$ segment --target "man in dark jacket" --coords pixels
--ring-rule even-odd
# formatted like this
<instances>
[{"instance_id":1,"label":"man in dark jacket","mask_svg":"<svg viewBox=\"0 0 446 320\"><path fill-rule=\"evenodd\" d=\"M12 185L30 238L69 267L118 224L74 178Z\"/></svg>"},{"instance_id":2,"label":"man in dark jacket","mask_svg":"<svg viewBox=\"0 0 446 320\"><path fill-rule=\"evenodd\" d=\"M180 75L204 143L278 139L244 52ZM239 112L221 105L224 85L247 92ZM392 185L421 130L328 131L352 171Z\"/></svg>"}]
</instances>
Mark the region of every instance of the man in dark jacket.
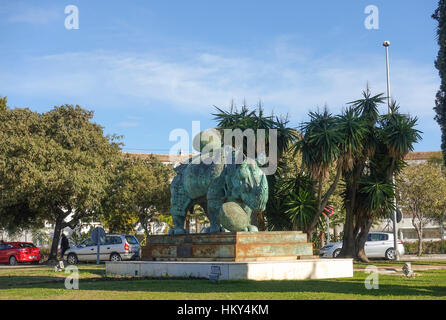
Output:
<instances>
[{"instance_id":1,"label":"man in dark jacket","mask_svg":"<svg viewBox=\"0 0 446 320\"><path fill-rule=\"evenodd\" d=\"M61 254L61 259L63 262L63 257L66 250L68 250L70 246L69 247L69 242L65 234L62 234L61 241L61 251L60 256Z\"/></svg>"}]
</instances>

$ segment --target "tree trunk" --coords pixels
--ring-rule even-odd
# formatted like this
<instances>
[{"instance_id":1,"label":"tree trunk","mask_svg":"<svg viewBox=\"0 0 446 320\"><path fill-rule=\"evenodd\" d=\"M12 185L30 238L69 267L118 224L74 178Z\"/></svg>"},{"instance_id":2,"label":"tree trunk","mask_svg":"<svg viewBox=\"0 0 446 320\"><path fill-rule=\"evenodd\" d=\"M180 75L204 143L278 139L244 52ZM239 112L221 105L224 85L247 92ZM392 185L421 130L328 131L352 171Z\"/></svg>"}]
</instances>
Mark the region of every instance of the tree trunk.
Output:
<instances>
[{"instance_id":1,"label":"tree trunk","mask_svg":"<svg viewBox=\"0 0 446 320\"><path fill-rule=\"evenodd\" d=\"M354 227L355 220L355 216L357 216L357 212L355 211L356 205L356 198L358 190L358 184L365 165L365 158L363 159L359 159L353 168L351 172L351 176L346 180L346 189L347 197L348 201L345 200L346 217L344 226L343 245L339 257L348 258L355 258L356 252L355 246L356 242L355 225Z\"/></svg>"},{"instance_id":2,"label":"tree trunk","mask_svg":"<svg viewBox=\"0 0 446 320\"><path fill-rule=\"evenodd\" d=\"M357 260L364 262L369 262L369 261L365 253L365 248L364 248L370 228L372 224L372 220L368 219L363 225L360 232L359 233L356 237L355 246L356 251L355 254Z\"/></svg>"},{"instance_id":3,"label":"tree trunk","mask_svg":"<svg viewBox=\"0 0 446 320\"><path fill-rule=\"evenodd\" d=\"M440 229L441 245L441 253L444 253L444 219L443 217L444 213L443 213L440 219Z\"/></svg>"},{"instance_id":4,"label":"tree trunk","mask_svg":"<svg viewBox=\"0 0 446 320\"><path fill-rule=\"evenodd\" d=\"M48 260L51 261L56 261L57 259L57 252L62 229L62 226L64 218L63 215L59 215L55 222L54 231L51 248L50 254Z\"/></svg>"},{"instance_id":5,"label":"tree trunk","mask_svg":"<svg viewBox=\"0 0 446 320\"><path fill-rule=\"evenodd\" d=\"M338 165L337 172L335 178L333 182L325 194L326 195L322 195L322 187L323 179L321 178L319 179L318 184L317 207L315 215L310 223L306 229L307 234L307 238L311 239L311 236L318 223L323 211L327 205L331 195L335 190L338 184L341 177L342 171L342 167Z\"/></svg>"},{"instance_id":6,"label":"tree trunk","mask_svg":"<svg viewBox=\"0 0 446 320\"><path fill-rule=\"evenodd\" d=\"M422 215L421 217L414 215L412 218L412 224L414 227L417 233L418 239L418 250L417 255L420 256L422 255L423 249L422 243L423 239L423 232ZM417 222L418 220L418 224Z\"/></svg>"},{"instance_id":7,"label":"tree trunk","mask_svg":"<svg viewBox=\"0 0 446 320\"><path fill-rule=\"evenodd\" d=\"M313 231L309 230L307 231L306 229L305 233L307 234L307 242L312 242L313 235Z\"/></svg>"},{"instance_id":8,"label":"tree trunk","mask_svg":"<svg viewBox=\"0 0 446 320\"><path fill-rule=\"evenodd\" d=\"M370 262L367 257L365 253L365 252L364 248L362 248L358 250L356 254L356 259L362 262L366 262L366 263Z\"/></svg>"},{"instance_id":9,"label":"tree trunk","mask_svg":"<svg viewBox=\"0 0 446 320\"><path fill-rule=\"evenodd\" d=\"M423 254L423 242L422 227L420 227L418 232L418 229L417 228L418 240L418 251L417 255L420 256Z\"/></svg>"},{"instance_id":10,"label":"tree trunk","mask_svg":"<svg viewBox=\"0 0 446 320\"><path fill-rule=\"evenodd\" d=\"M325 238L324 231L320 231L320 239L321 243L320 247L322 248L325 244Z\"/></svg>"},{"instance_id":11,"label":"tree trunk","mask_svg":"<svg viewBox=\"0 0 446 320\"><path fill-rule=\"evenodd\" d=\"M347 210L346 215L346 220L344 226L343 244L339 257L348 258L354 258L355 256L355 239L353 231L354 228L353 223L353 214Z\"/></svg>"}]
</instances>

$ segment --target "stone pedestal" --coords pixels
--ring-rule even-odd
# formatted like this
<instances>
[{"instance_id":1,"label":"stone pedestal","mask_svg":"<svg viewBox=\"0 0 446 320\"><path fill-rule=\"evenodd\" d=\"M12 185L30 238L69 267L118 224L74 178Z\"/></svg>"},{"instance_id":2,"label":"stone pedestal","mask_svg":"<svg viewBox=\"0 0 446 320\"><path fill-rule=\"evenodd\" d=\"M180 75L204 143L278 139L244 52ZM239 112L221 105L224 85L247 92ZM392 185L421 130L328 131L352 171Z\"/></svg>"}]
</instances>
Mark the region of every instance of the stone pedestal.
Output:
<instances>
[{"instance_id":1,"label":"stone pedestal","mask_svg":"<svg viewBox=\"0 0 446 320\"><path fill-rule=\"evenodd\" d=\"M352 259L319 259L313 256L312 244L306 241L306 234L294 231L288 232L244 232L205 234L166 235L157 235L148 237L148 244L142 248L142 261L132 261L106 262L106 274L110 275L155 277L196 278L215 278L217 269L219 280L226 280L246 279L253 280L293 280L353 277L353 264Z\"/></svg>"},{"instance_id":2,"label":"stone pedestal","mask_svg":"<svg viewBox=\"0 0 446 320\"><path fill-rule=\"evenodd\" d=\"M284 231L282 232L240 232L205 234L163 235L157 235L149 236L147 242L146 246L142 248L142 260L157 261L229 261L238 262L261 261L274 261L293 260L305 258L313 258L313 251L312 244L307 242L306 234L298 231Z\"/></svg>"},{"instance_id":3,"label":"stone pedestal","mask_svg":"<svg viewBox=\"0 0 446 320\"><path fill-rule=\"evenodd\" d=\"M115 275L137 277L146 277L163 278L167 277L182 278L201 278L208 279L213 271L217 267L220 273L219 280L238 280L242 279L262 281L267 280L288 280L321 279L353 277L353 264L352 259L303 259L303 260L279 261L226 262L170 261L132 261L106 262L106 275Z\"/></svg>"}]
</instances>

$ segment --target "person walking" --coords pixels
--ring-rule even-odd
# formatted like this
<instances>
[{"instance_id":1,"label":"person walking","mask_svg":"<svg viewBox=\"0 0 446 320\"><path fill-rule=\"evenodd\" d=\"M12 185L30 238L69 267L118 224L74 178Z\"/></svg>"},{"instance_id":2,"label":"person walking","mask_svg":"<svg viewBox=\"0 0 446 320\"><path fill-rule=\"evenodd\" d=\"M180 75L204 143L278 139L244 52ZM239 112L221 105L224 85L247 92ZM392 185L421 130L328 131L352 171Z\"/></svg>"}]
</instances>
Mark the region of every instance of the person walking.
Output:
<instances>
[{"instance_id":1,"label":"person walking","mask_svg":"<svg viewBox=\"0 0 446 320\"><path fill-rule=\"evenodd\" d=\"M63 232L61 239L61 254L60 252L61 259L63 262L63 258L65 251L69 249L69 243L68 239L64 233Z\"/></svg>"}]
</instances>

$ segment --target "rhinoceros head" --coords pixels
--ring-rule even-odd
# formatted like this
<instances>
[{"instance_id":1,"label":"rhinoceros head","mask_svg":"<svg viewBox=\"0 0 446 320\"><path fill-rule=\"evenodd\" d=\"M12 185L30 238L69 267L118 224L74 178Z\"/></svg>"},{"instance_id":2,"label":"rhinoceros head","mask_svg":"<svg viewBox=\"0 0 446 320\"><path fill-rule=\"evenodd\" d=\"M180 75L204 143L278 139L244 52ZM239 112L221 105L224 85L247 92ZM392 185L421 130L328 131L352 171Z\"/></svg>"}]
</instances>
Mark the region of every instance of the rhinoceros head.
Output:
<instances>
[{"instance_id":1,"label":"rhinoceros head","mask_svg":"<svg viewBox=\"0 0 446 320\"><path fill-rule=\"evenodd\" d=\"M264 211L265 209L268 198L268 183L265 175L255 162L250 162L244 161L243 163L237 166L237 169L232 181L237 192L245 204L249 206L254 211Z\"/></svg>"}]
</instances>

